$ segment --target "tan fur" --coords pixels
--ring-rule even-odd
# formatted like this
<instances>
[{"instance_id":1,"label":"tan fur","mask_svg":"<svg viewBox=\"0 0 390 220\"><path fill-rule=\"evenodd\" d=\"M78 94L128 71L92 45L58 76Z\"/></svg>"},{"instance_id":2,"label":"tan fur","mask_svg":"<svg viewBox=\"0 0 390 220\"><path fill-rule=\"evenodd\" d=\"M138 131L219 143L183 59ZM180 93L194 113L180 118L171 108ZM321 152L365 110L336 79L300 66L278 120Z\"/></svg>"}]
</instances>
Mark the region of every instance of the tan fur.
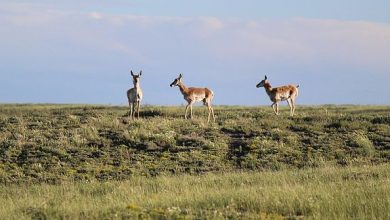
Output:
<instances>
[{"instance_id":1,"label":"tan fur","mask_svg":"<svg viewBox=\"0 0 390 220\"><path fill-rule=\"evenodd\" d=\"M170 86L178 86L184 98L187 102L188 103L186 107L185 114L185 119L187 119L187 116L188 108L190 108L190 115L191 119L193 118L192 107L192 106L195 102L199 102L202 101L204 105L208 107L208 124L210 120L210 118L211 114L215 122L215 118L213 109L211 105L211 102L214 96L214 95L213 91L207 88L199 88L191 87L187 88L183 83L181 80L182 79L182 75L180 74L178 78L177 78L172 82Z\"/></svg>"},{"instance_id":2,"label":"tan fur","mask_svg":"<svg viewBox=\"0 0 390 220\"><path fill-rule=\"evenodd\" d=\"M287 101L289 105L290 109L290 115L293 116L295 112L295 100L298 95L298 89L299 85L295 86L296 85L289 85L273 88L272 87L270 83L268 81L266 76L265 79L260 82L257 86L258 88L260 87L264 87L266 92L273 103L271 106L277 116L279 113L279 102L282 101Z\"/></svg>"},{"instance_id":3,"label":"tan fur","mask_svg":"<svg viewBox=\"0 0 390 220\"><path fill-rule=\"evenodd\" d=\"M139 117L140 109L140 105L143 97L143 93L141 88L140 85L140 76L142 75L142 71L140 71L140 74L136 75L135 76L131 70L131 74L133 78L133 80L134 88L129 89L127 92L128 101L130 109L129 116L131 116L132 119L134 119L136 112L137 114L137 120Z\"/></svg>"}]
</instances>

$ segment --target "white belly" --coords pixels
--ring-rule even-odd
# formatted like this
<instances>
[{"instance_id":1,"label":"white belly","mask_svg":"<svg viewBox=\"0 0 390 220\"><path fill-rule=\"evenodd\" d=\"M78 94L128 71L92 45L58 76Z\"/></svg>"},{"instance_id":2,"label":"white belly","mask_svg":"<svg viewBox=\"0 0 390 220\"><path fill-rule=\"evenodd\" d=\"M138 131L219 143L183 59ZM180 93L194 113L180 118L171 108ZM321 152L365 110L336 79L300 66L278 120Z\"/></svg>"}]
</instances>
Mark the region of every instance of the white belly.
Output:
<instances>
[{"instance_id":1,"label":"white belly","mask_svg":"<svg viewBox=\"0 0 390 220\"><path fill-rule=\"evenodd\" d=\"M288 99L289 97L290 99L290 93L288 92L284 92L286 93L280 93L276 99L279 100L283 101Z\"/></svg>"},{"instance_id":2,"label":"white belly","mask_svg":"<svg viewBox=\"0 0 390 220\"><path fill-rule=\"evenodd\" d=\"M193 96L186 98L187 97L183 97L189 102L199 102L204 101L202 100L206 97L203 95L197 95L193 94L195 95L191 95Z\"/></svg>"}]
</instances>

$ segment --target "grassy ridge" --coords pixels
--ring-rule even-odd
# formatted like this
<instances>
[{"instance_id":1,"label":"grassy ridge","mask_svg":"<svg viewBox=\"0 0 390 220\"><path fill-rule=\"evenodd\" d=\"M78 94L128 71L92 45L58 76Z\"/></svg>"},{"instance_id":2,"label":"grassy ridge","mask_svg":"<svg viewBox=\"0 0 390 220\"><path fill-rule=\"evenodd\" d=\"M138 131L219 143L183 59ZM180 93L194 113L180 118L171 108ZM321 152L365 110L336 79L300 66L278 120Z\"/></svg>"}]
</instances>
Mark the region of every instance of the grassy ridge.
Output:
<instances>
[{"instance_id":1,"label":"grassy ridge","mask_svg":"<svg viewBox=\"0 0 390 220\"><path fill-rule=\"evenodd\" d=\"M209 125L205 123L206 110L202 108L195 108L196 118L192 121L183 119L184 107L143 107L142 120L132 121L123 116L128 112L126 107L62 105L0 105L0 182L5 183L37 182L42 183L56 183L72 180L124 180L136 176L150 176L180 174L261 170L281 170L293 168L309 168L333 165L362 165L388 163L390 159L390 107L344 106L299 107L297 117L289 117L286 108L279 117L274 115L269 107L216 107L217 122Z\"/></svg>"},{"instance_id":2,"label":"grassy ridge","mask_svg":"<svg viewBox=\"0 0 390 220\"><path fill-rule=\"evenodd\" d=\"M312 169L237 173L217 174L168 176L159 176L154 178L142 177L134 177L130 180L123 181L89 182L69 182L56 185L49 185L45 184L0 186L0 216L5 219L121 219L125 218L134 219L138 218L173 219L225 219L229 218L278 219L299 219L303 218L324 219L389 219L390 195L390 165L351 167L328 167Z\"/></svg>"},{"instance_id":3,"label":"grassy ridge","mask_svg":"<svg viewBox=\"0 0 390 220\"><path fill-rule=\"evenodd\" d=\"M319 219L388 219L390 203L390 106L339 106L299 107L297 116L289 117L287 108L282 108L282 115L274 116L270 107L215 107L217 121L209 125L205 123L206 109L195 108L196 119L192 120L183 120L184 107L168 107L148 106L143 108L142 119L133 122L126 117L127 107L64 105L0 105L0 205L0 219L89 219L156 218L160 219L195 218L223 219L230 218L282 219L310 218Z\"/></svg>"}]
</instances>

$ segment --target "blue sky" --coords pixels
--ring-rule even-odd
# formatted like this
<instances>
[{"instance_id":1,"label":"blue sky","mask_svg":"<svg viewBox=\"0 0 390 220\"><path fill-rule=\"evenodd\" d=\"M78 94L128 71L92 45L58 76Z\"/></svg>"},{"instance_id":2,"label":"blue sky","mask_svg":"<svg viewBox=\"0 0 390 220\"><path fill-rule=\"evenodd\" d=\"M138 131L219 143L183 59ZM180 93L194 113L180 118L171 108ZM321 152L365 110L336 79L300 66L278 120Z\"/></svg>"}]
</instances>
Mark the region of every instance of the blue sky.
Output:
<instances>
[{"instance_id":1,"label":"blue sky","mask_svg":"<svg viewBox=\"0 0 390 220\"><path fill-rule=\"evenodd\" d=\"M214 104L243 105L269 105L270 102L263 89L256 89L255 85L267 74L272 85L300 84L300 93L297 104L390 104L389 90L390 69L390 1L286 1L251 1L161 0L137 1L133 0L103 1L56 1L50 0L24 1L18 0L0 2L0 103L84 103L121 105L126 103L126 90L132 86L129 70L137 72L142 69L141 86L144 92L144 103L160 105L179 105L185 103L177 88L170 88L169 84L181 72L184 76L184 82L187 86L210 87L215 93Z\"/></svg>"}]
</instances>

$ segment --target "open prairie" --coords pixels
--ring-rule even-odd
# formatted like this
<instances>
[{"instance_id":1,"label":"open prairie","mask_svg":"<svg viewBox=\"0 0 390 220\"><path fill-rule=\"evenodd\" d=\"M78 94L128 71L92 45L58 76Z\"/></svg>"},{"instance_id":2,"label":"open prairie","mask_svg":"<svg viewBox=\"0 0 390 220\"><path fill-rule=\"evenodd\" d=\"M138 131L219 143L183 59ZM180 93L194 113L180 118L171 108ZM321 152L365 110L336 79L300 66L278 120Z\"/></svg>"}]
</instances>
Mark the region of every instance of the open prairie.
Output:
<instances>
[{"instance_id":1,"label":"open prairie","mask_svg":"<svg viewBox=\"0 0 390 220\"><path fill-rule=\"evenodd\" d=\"M184 107L170 107L148 106L141 108L141 119L133 121L126 117L129 108L110 106L54 105L0 105L0 204L0 216L5 219L100 218L257 218L269 219L300 218L351 219L390 219L390 106L298 106L294 117L290 117L288 107L283 107L279 116L274 115L270 107L215 106L216 123L207 124L207 108L194 108L194 120L184 120Z\"/></svg>"}]
</instances>

